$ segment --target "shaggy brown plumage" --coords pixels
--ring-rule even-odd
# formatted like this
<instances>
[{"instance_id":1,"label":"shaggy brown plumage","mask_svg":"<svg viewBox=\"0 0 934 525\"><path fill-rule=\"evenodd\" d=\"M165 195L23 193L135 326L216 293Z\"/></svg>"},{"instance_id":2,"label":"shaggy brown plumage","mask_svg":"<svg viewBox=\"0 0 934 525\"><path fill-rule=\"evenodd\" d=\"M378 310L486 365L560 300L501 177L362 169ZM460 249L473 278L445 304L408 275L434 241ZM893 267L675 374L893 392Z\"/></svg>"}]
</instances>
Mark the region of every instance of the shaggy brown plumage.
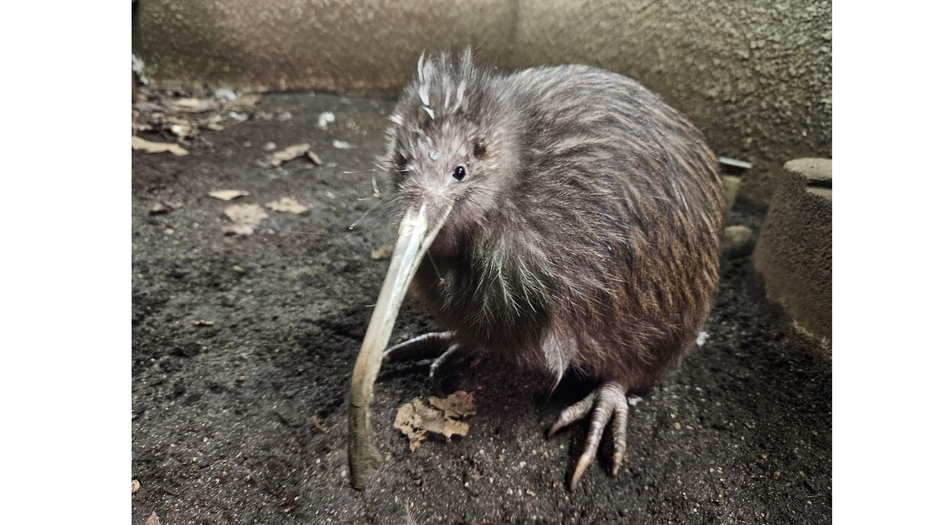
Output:
<instances>
[{"instance_id":1,"label":"shaggy brown plumage","mask_svg":"<svg viewBox=\"0 0 934 525\"><path fill-rule=\"evenodd\" d=\"M572 488L592 457L611 412L616 415L614 473L625 449L626 394L644 392L691 348L709 312L719 273L719 240L723 225L723 196L716 158L697 129L659 97L631 79L596 68L576 65L534 68L502 76L476 66L467 52L459 58L446 55L420 60L416 78L407 86L391 119L389 155L384 159L392 180L392 203L399 216L425 203L430 221L445 220L413 280L416 292L446 333L443 339L461 349L482 349L525 365L547 367L558 381L569 369L605 382L598 392L564 413L552 431L586 415L595 404L589 447L571 481ZM446 220L438 214L450 206Z\"/></svg>"}]
</instances>

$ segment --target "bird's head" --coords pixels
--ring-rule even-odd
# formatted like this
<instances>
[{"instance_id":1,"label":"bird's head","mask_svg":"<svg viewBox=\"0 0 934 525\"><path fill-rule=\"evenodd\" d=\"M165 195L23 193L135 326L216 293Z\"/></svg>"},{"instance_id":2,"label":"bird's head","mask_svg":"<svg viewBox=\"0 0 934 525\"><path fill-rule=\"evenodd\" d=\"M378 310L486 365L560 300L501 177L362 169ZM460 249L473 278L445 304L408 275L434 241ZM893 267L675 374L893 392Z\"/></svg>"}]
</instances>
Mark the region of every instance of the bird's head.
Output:
<instances>
[{"instance_id":1,"label":"bird's head","mask_svg":"<svg viewBox=\"0 0 934 525\"><path fill-rule=\"evenodd\" d=\"M383 163L390 175L392 203L398 217L410 212L416 214L424 204L430 232L440 228L430 243L430 251L437 255L454 255L460 246L469 241L474 230L484 226L498 210L514 181L519 162L515 117L505 90L501 88L501 78L475 66L469 50L456 59L444 53L434 59L423 57L419 60L417 74L405 89L398 105L391 117L392 125L389 130L389 151Z\"/></svg>"}]
</instances>

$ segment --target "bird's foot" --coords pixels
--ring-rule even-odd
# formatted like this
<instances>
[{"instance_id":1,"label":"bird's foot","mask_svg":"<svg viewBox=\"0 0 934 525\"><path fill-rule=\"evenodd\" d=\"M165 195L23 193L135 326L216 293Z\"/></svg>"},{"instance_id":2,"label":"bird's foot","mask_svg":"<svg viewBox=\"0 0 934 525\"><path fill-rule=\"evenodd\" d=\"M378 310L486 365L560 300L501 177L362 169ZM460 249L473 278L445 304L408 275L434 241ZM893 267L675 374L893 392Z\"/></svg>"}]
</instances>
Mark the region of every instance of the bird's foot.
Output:
<instances>
[{"instance_id":1,"label":"bird's foot","mask_svg":"<svg viewBox=\"0 0 934 525\"><path fill-rule=\"evenodd\" d=\"M440 385L440 369L459 357L462 350L461 344L452 343L454 332L432 332L408 340L393 346L386 350L383 355L383 364L391 361L433 359L429 372L429 381L436 394L444 395Z\"/></svg>"},{"instance_id":2,"label":"bird's foot","mask_svg":"<svg viewBox=\"0 0 934 525\"><path fill-rule=\"evenodd\" d=\"M592 418L583 453L579 459L570 480L570 491L574 490L584 470L592 463L607 423L612 416L612 428L614 447L611 472L614 477L617 473L626 450L626 428L628 416L628 401L623 387L617 382L606 382L582 400L562 411L557 422L549 429L548 436L555 434L558 430L584 418L587 414L592 412Z\"/></svg>"},{"instance_id":3,"label":"bird's foot","mask_svg":"<svg viewBox=\"0 0 934 525\"><path fill-rule=\"evenodd\" d=\"M421 335L405 341L386 349L383 354L383 364L393 361L418 360L432 358L440 358L451 345L454 333L455 332L433 332Z\"/></svg>"}]
</instances>

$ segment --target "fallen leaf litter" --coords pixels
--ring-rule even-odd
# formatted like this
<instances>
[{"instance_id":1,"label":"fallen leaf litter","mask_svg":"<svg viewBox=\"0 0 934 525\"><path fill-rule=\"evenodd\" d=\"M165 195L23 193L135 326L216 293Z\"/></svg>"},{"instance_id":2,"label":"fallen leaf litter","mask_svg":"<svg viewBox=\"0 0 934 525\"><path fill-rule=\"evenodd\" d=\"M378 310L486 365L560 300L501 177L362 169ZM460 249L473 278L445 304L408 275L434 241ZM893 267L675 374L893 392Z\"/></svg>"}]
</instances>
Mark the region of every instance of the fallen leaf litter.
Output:
<instances>
[{"instance_id":1,"label":"fallen leaf litter","mask_svg":"<svg viewBox=\"0 0 934 525\"><path fill-rule=\"evenodd\" d=\"M279 212L289 212L298 215L308 211L309 207L300 204L294 199L290 197L283 197L278 201L269 202L264 205L269 209Z\"/></svg>"},{"instance_id":2,"label":"fallen leaf litter","mask_svg":"<svg viewBox=\"0 0 934 525\"><path fill-rule=\"evenodd\" d=\"M238 197L250 195L249 192L241 190L216 190L218 191L213 191L208 194L211 197L224 201L229 201Z\"/></svg>"},{"instance_id":3,"label":"fallen leaf litter","mask_svg":"<svg viewBox=\"0 0 934 525\"><path fill-rule=\"evenodd\" d=\"M231 204L224 207L224 214L234 223L224 228L223 232L227 235L242 235L244 236L253 234L258 224L264 219L269 217L259 204Z\"/></svg>"},{"instance_id":4,"label":"fallen leaf litter","mask_svg":"<svg viewBox=\"0 0 934 525\"><path fill-rule=\"evenodd\" d=\"M290 146L280 151L273 153L269 161L272 166L278 166L285 162L306 154L310 149L310 144L305 143Z\"/></svg>"},{"instance_id":5,"label":"fallen leaf litter","mask_svg":"<svg viewBox=\"0 0 934 525\"><path fill-rule=\"evenodd\" d=\"M429 402L433 407L427 406L418 398L400 407L395 418L394 426L410 439L410 451L416 450L424 440L432 436L443 436L448 442L454 435L465 436L469 428L469 424L459 419L476 414L476 408L473 394L461 390L453 393L442 399L434 396L429 397Z\"/></svg>"},{"instance_id":6,"label":"fallen leaf litter","mask_svg":"<svg viewBox=\"0 0 934 525\"><path fill-rule=\"evenodd\" d=\"M148 141L137 136L132 136L132 149L144 151L148 153L159 153L168 151L177 156L184 156L189 154L189 152L177 144L173 143L165 143Z\"/></svg>"}]
</instances>

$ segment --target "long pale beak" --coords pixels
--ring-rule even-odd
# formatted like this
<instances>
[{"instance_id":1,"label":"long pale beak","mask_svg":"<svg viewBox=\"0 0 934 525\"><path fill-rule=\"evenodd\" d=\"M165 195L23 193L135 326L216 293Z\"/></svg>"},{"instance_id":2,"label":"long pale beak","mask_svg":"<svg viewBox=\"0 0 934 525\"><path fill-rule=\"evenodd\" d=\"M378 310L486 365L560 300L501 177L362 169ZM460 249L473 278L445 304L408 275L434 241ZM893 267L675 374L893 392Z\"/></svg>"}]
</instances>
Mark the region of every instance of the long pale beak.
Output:
<instances>
[{"instance_id":1,"label":"long pale beak","mask_svg":"<svg viewBox=\"0 0 934 525\"><path fill-rule=\"evenodd\" d=\"M370 423L369 407L373 398L373 387L400 307L407 290L422 259L443 225L453 206L445 205L437 219L430 225L425 203L417 211L414 206L406 212L400 225L398 238L392 255L391 262L365 336L353 371L349 412L348 454L352 487L362 491L367 485L369 469L378 467L381 460Z\"/></svg>"}]
</instances>

